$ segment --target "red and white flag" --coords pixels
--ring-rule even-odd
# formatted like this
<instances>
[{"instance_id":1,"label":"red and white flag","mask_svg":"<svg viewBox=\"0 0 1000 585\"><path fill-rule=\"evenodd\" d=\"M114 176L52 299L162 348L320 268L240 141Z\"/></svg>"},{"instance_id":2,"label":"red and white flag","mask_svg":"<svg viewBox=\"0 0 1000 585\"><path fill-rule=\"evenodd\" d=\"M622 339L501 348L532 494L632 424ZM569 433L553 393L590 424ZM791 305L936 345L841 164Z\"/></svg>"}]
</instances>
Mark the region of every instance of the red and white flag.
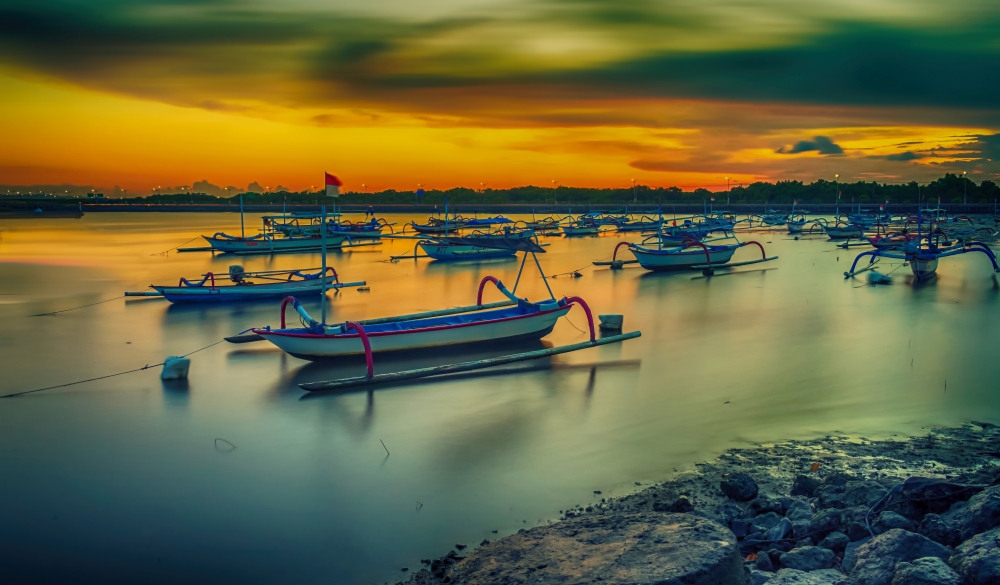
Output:
<instances>
[{"instance_id":1,"label":"red and white flag","mask_svg":"<svg viewBox=\"0 0 1000 585\"><path fill-rule=\"evenodd\" d=\"M335 198L339 196L339 188L344 184L337 177L325 172L325 176L326 196Z\"/></svg>"}]
</instances>

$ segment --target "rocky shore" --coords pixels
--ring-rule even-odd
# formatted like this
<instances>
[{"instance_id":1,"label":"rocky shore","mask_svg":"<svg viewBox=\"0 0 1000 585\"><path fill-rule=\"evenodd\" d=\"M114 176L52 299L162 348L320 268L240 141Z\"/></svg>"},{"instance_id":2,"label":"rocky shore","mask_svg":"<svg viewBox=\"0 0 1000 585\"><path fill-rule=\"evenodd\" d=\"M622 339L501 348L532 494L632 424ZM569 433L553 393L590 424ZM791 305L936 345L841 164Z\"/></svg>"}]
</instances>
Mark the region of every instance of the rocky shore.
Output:
<instances>
[{"instance_id":1,"label":"rocky shore","mask_svg":"<svg viewBox=\"0 0 1000 585\"><path fill-rule=\"evenodd\" d=\"M1000 427L975 421L959 428L935 429L924 436L874 441L837 436L729 451L715 461L634 494L567 510L559 520L466 550L454 550L409 575L408 585L561 583L716 585L1000 585Z\"/></svg>"}]
</instances>

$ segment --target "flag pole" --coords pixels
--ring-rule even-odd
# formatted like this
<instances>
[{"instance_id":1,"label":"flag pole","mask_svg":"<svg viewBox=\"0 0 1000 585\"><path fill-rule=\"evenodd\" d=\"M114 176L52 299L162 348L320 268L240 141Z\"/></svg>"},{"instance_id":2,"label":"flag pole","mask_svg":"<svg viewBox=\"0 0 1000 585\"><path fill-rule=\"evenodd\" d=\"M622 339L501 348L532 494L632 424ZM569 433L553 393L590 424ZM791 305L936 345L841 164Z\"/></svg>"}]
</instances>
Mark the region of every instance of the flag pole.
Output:
<instances>
[{"instance_id":1,"label":"flag pole","mask_svg":"<svg viewBox=\"0 0 1000 585\"><path fill-rule=\"evenodd\" d=\"M322 266L321 279L321 323L325 334L326 316L326 287L327 257L326 214L326 207L324 204L321 208L321 250Z\"/></svg>"},{"instance_id":2,"label":"flag pole","mask_svg":"<svg viewBox=\"0 0 1000 585\"><path fill-rule=\"evenodd\" d=\"M241 228L241 238L245 238L244 217L243 194L244 193L240 193L240 206Z\"/></svg>"}]
</instances>

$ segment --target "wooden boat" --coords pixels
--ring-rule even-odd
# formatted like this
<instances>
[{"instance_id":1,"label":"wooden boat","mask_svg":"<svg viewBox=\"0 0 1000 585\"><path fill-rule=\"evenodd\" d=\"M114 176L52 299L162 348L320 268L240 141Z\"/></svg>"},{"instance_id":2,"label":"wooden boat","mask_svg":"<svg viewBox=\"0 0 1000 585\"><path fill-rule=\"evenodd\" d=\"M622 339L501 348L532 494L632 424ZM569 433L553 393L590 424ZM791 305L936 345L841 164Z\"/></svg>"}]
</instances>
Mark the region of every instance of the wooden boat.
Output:
<instances>
[{"instance_id":1,"label":"wooden boat","mask_svg":"<svg viewBox=\"0 0 1000 585\"><path fill-rule=\"evenodd\" d=\"M991 262L995 272L1000 272L1000 268L995 253L983 242L969 242L946 247L939 247L932 239L924 246L919 240L910 242L899 248L885 248L863 252L857 256L852 264L850 271L844 273L845 277L850 277L873 267L878 258L890 258L903 260L909 264L911 271L917 280L925 280L935 275L941 258L975 252L984 253ZM857 269L858 261L865 256L869 257L869 264L860 270Z\"/></svg>"},{"instance_id":2,"label":"wooden boat","mask_svg":"<svg viewBox=\"0 0 1000 585\"><path fill-rule=\"evenodd\" d=\"M266 216L262 218L265 228L265 233L272 231L287 237L304 236L314 236L319 234L321 218L319 213L294 213L286 215ZM354 239L379 239L386 227L393 233L392 225L384 219L371 218L370 220L356 222L349 220L342 219L340 214L328 216L327 225L328 233L333 236L344 235Z\"/></svg>"},{"instance_id":3,"label":"wooden boat","mask_svg":"<svg viewBox=\"0 0 1000 585\"><path fill-rule=\"evenodd\" d=\"M323 245L323 239L320 235L306 236L294 236L282 237L272 233L267 233L249 237L230 236L222 232L218 232L212 236L202 236L215 251L240 254L264 254L315 251L320 249ZM327 248L340 248L349 237L342 235L334 236L328 235L325 239Z\"/></svg>"},{"instance_id":4,"label":"wooden boat","mask_svg":"<svg viewBox=\"0 0 1000 585\"><path fill-rule=\"evenodd\" d=\"M462 260L481 260L516 256L516 249L500 249L489 246L487 242L477 241L473 244L465 244L448 241L432 240L418 241L418 246L432 259L445 261ZM466 238L449 238L449 240L462 239Z\"/></svg>"},{"instance_id":5,"label":"wooden boat","mask_svg":"<svg viewBox=\"0 0 1000 585\"><path fill-rule=\"evenodd\" d=\"M755 245L761 250L762 259L737 263L739 265L752 264L777 259L777 257L767 257L762 245L756 241L738 242L730 244L712 245L692 240L678 247L647 247L628 242L620 242L615 248L611 262L594 262L595 265L609 265L613 267L621 267L617 258L618 250L624 246L631 251L642 268L653 271L665 271L691 269L702 269L709 275L713 269L729 263L738 249L751 244Z\"/></svg>"},{"instance_id":6,"label":"wooden boat","mask_svg":"<svg viewBox=\"0 0 1000 585\"><path fill-rule=\"evenodd\" d=\"M828 225L825 230L826 233L830 240L835 240L853 238L859 239L863 237L864 231L862 227L857 225L844 223L845 222L838 222L834 225Z\"/></svg>"},{"instance_id":7,"label":"wooden boat","mask_svg":"<svg viewBox=\"0 0 1000 585\"><path fill-rule=\"evenodd\" d=\"M551 332L557 321L578 304L587 314L591 332L591 341L595 340L593 316L585 301L578 297L556 299L549 288L551 299L539 302L532 302L516 297L517 281L512 292L496 277L487 276L480 282L476 305L458 309L377 319L362 323L350 322L334 325L325 325L312 319L295 298L288 297L283 300L281 310L281 327L254 329L254 333L292 355L305 359L315 359L364 354L370 358L373 353L519 340L539 339ZM528 239L519 239L508 244L513 248L526 253L521 266L522 271L529 253L545 252L538 244ZM484 287L491 282L508 300L499 305L483 305ZM290 303L307 325L303 327L286 328L284 312Z\"/></svg>"},{"instance_id":8,"label":"wooden boat","mask_svg":"<svg viewBox=\"0 0 1000 585\"><path fill-rule=\"evenodd\" d=\"M249 301L251 300L282 297L293 294L302 295L346 287L366 285L365 281L342 283L337 273L332 267L328 267L324 276L322 269L315 273L303 272L311 269L266 271L262 272L245 272L242 266L234 265L229 268L230 284L216 284L215 273L207 272L200 281L191 281L182 277L177 286L150 285L154 290L172 303ZM142 294L126 294L126 296L150 296ZM255 282L249 279L254 279L262 282Z\"/></svg>"},{"instance_id":9,"label":"wooden boat","mask_svg":"<svg viewBox=\"0 0 1000 585\"><path fill-rule=\"evenodd\" d=\"M901 232L886 234L877 234L867 238L868 242L874 247L879 249L898 248L918 238L918 234L914 233L908 233L905 229Z\"/></svg>"},{"instance_id":10,"label":"wooden boat","mask_svg":"<svg viewBox=\"0 0 1000 585\"><path fill-rule=\"evenodd\" d=\"M526 227L533 230L538 233L542 233L554 231L559 231L561 224L561 220L550 216L545 218L526 222Z\"/></svg>"},{"instance_id":11,"label":"wooden boat","mask_svg":"<svg viewBox=\"0 0 1000 585\"><path fill-rule=\"evenodd\" d=\"M423 224L413 222L406 224L419 234L446 234L459 231L464 228L468 220L458 215L448 219L443 219L434 217L430 217L427 223Z\"/></svg>"}]
</instances>

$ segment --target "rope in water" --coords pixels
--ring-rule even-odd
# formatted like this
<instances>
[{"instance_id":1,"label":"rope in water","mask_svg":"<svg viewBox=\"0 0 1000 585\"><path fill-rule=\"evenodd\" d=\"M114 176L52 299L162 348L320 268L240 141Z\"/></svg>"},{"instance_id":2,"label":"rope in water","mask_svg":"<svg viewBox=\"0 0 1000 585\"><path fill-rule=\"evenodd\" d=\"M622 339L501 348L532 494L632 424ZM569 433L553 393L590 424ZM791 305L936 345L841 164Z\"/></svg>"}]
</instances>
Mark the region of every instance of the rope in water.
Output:
<instances>
[{"instance_id":1,"label":"rope in water","mask_svg":"<svg viewBox=\"0 0 1000 585\"><path fill-rule=\"evenodd\" d=\"M98 377L82 380L41 388L13 393L4 395L0 395L0 398L10 398L43 391L71 386L93 381L100 380L149 369L164 365L165 361L157 364L147 364L143 367ZM178 357L186 357L207 349L224 342L225 338L216 342ZM251 331L252 328L236 334L239 335Z\"/></svg>"},{"instance_id":2,"label":"rope in water","mask_svg":"<svg viewBox=\"0 0 1000 585\"><path fill-rule=\"evenodd\" d=\"M200 238L200 235L184 242L173 248L158 253L150 254L150 256L159 255L163 255L167 254L171 251L177 250L179 248L184 245Z\"/></svg>"},{"instance_id":3,"label":"rope in water","mask_svg":"<svg viewBox=\"0 0 1000 585\"><path fill-rule=\"evenodd\" d=\"M28 316L47 316L75 310L92 306L120 299L125 298L125 294L120 296L100 301L79 306L56 311L30 315ZM144 290L150 289L152 287L146 287Z\"/></svg>"}]
</instances>

